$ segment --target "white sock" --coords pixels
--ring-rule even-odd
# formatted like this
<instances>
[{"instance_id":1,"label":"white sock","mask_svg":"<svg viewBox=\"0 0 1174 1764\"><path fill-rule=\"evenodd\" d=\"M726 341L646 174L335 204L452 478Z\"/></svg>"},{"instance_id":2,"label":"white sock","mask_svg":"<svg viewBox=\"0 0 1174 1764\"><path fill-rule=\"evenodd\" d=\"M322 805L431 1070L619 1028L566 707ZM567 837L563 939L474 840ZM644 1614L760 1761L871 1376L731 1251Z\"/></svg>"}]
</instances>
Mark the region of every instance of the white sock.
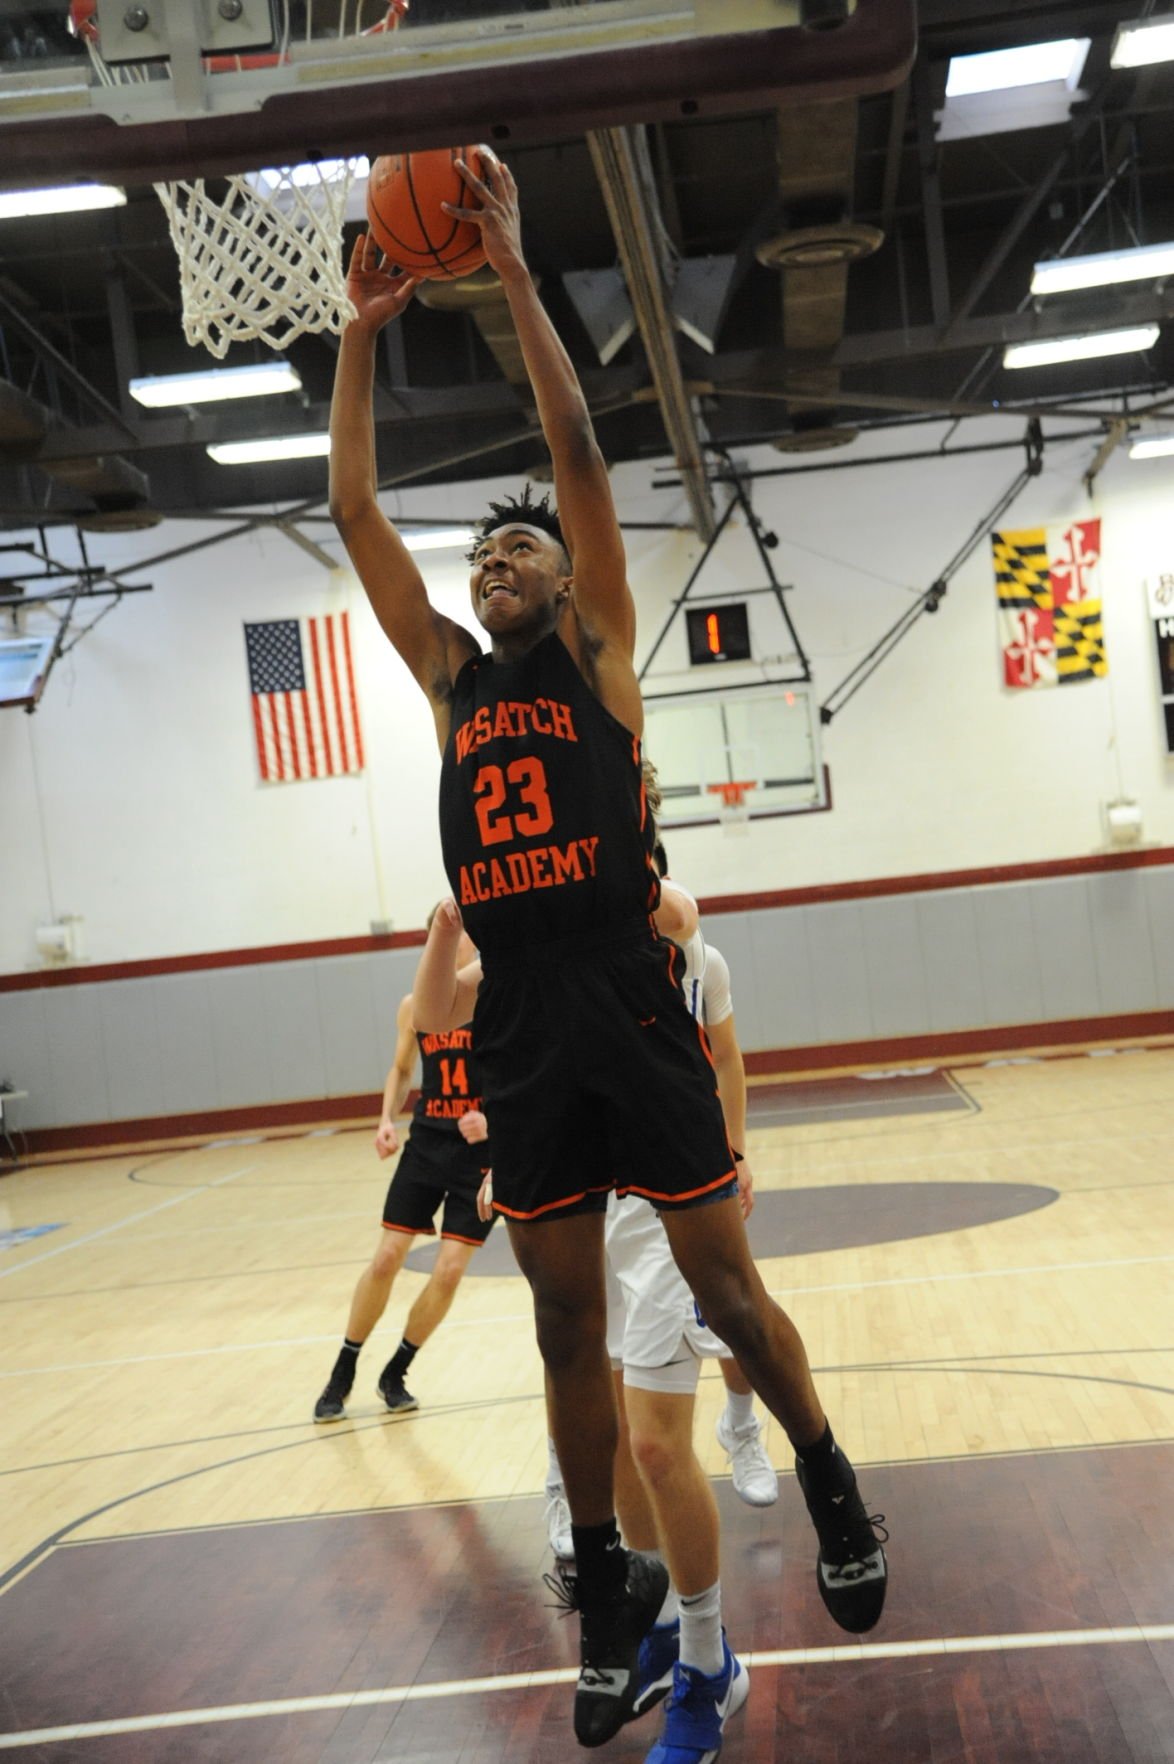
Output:
<instances>
[{"instance_id":1,"label":"white sock","mask_svg":"<svg viewBox=\"0 0 1174 1764\"><path fill-rule=\"evenodd\" d=\"M746 1429L753 1420L753 1393L742 1394L727 1388L726 1411L730 1427L735 1431Z\"/></svg>"},{"instance_id":2,"label":"white sock","mask_svg":"<svg viewBox=\"0 0 1174 1764\"><path fill-rule=\"evenodd\" d=\"M679 1595L681 1627L680 1644L680 1661L683 1666L690 1666L710 1677L721 1671L724 1659L721 1624L720 1580L700 1593L691 1596Z\"/></svg>"},{"instance_id":3,"label":"white sock","mask_svg":"<svg viewBox=\"0 0 1174 1764\"><path fill-rule=\"evenodd\" d=\"M563 1483L563 1477L553 1438L548 1437L548 1466L545 1486L549 1489L555 1486L561 1487Z\"/></svg>"}]
</instances>

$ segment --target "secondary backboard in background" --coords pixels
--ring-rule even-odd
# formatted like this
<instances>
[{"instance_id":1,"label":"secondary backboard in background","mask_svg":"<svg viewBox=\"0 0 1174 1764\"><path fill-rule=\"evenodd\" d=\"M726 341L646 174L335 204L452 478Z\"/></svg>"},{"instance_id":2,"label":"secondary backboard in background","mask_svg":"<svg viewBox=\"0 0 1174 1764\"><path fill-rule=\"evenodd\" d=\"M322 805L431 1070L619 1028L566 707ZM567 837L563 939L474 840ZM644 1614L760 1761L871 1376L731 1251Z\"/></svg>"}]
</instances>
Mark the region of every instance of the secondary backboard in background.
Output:
<instances>
[{"instance_id":1,"label":"secondary backboard in background","mask_svg":"<svg viewBox=\"0 0 1174 1764\"><path fill-rule=\"evenodd\" d=\"M46 679L56 639L55 635L20 637L0 640L0 708L35 708Z\"/></svg>"},{"instance_id":2,"label":"secondary backboard in background","mask_svg":"<svg viewBox=\"0 0 1174 1764\"><path fill-rule=\"evenodd\" d=\"M754 686L645 698L644 752L656 768L663 800L657 821L666 828L717 823L722 817L724 785L752 784L744 802L751 820L824 808L829 801L821 751L819 712L812 686L801 684Z\"/></svg>"}]
</instances>

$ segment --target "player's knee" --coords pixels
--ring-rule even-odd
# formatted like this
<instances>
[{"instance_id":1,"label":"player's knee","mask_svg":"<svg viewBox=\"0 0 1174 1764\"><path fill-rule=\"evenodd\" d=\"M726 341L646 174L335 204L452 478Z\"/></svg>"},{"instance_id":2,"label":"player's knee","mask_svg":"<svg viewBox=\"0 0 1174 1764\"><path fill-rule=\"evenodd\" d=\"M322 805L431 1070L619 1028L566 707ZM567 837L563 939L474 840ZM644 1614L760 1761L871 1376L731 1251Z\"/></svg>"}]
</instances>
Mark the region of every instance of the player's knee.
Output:
<instances>
[{"instance_id":1,"label":"player's knee","mask_svg":"<svg viewBox=\"0 0 1174 1764\"><path fill-rule=\"evenodd\" d=\"M535 1323L538 1344L545 1366L553 1373L572 1368L583 1359L602 1355L605 1343L606 1323L604 1311L589 1303L578 1306L566 1295L542 1297L535 1293Z\"/></svg>"},{"instance_id":2,"label":"player's knee","mask_svg":"<svg viewBox=\"0 0 1174 1764\"><path fill-rule=\"evenodd\" d=\"M435 1264L432 1280L442 1293L449 1297L453 1295L459 1285L467 1265L464 1257L446 1256L443 1248Z\"/></svg>"},{"instance_id":3,"label":"player's knee","mask_svg":"<svg viewBox=\"0 0 1174 1764\"><path fill-rule=\"evenodd\" d=\"M754 1358L765 1344L765 1324L751 1294L744 1284L735 1278L723 1278L714 1282L712 1289L703 1295L697 1295L706 1323L734 1352L736 1356Z\"/></svg>"},{"instance_id":4,"label":"player's knee","mask_svg":"<svg viewBox=\"0 0 1174 1764\"><path fill-rule=\"evenodd\" d=\"M394 1276L401 1267L407 1251L407 1242L400 1242L400 1233L385 1231L372 1260L371 1269L377 1278L386 1279Z\"/></svg>"},{"instance_id":5,"label":"player's knee","mask_svg":"<svg viewBox=\"0 0 1174 1764\"><path fill-rule=\"evenodd\" d=\"M661 1486L671 1473L675 1455L672 1443L659 1429L630 1425L630 1447L633 1459L643 1479L654 1488Z\"/></svg>"}]
</instances>

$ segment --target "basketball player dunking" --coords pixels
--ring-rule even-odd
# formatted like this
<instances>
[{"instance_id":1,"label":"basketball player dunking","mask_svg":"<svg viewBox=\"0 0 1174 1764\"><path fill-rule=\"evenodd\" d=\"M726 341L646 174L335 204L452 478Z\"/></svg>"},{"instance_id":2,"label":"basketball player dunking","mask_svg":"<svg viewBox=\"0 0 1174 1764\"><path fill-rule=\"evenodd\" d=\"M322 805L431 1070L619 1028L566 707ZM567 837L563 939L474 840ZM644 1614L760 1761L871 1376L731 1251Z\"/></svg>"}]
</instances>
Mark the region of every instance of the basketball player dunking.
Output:
<instances>
[{"instance_id":1,"label":"basketball player dunking","mask_svg":"<svg viewBox=\"0 0 1174 1764\"><path fill-rule=\"evenodd\" d=\"M377 333L409 301L415 282L381 266L368 240L356 243L347 287L357 313L341 341L332 412L331 510L380 623L428 698L442 753L440 814L444 867L485 970L473 1020L494 1147L495 1201L532 1292L553 1430L572 1514L582 1641L574 1721L579 1742L593 1747L611 1738L633 1711L639 1644L660 1610L668 1580L662 1567L621 1549L611 1489L617 1415L605 1342L602 1212L608 1188L644 1195L658 1206L677 1262L709 1323L729 1347L798 1452L797 1472L819 1537L819 1588L834 1619L855 1633L872 1627L883 1605L888 1567L848 1461L832 1438L796 1327L769 1298L751 1260L737 1196L735 1171L705 1046L672 975L678 952L649 923L658 895L640 761L643 709L633 662L635 614L608 477L576 374L539 300L522 253L516 190L510 171L488 154L492 186L462 170L476 207L449 210L476 223L511 310L552 461L561 520L542 503L492 504L472 555L471 599L492 653L430 605L417 565L377 503L371 391ZM730 1661L710 1680L683 1674L673 1693L700 1759L718 1747L734 1671Z\"/></svg>"}]
</instances>

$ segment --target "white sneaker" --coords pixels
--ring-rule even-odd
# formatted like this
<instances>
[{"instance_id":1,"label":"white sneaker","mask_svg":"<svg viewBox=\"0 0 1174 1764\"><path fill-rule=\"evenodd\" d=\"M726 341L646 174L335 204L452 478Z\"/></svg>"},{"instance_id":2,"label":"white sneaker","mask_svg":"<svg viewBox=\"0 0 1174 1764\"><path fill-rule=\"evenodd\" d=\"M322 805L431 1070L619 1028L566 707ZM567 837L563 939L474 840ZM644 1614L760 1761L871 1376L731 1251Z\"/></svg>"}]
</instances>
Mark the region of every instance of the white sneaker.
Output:
<instances>
[{"instance_id":1,"label":"white sneaker","mask_svg":"<svg viewBox=\"0 0 1174 1764\"><path fill-rule=\"evenodd\" d=\"M546 1520L550 1547L557 1560L574 1561L574 1553L571 1530L571 1515L563 1484L547 1482L546 1487Z\"/></svg>"},{"instance_id":2,"label":"white sneaker","mask_svg":"<svg viewBox=\"0 0 1174 1764\"><path fill-rule=\"evenodd\" d=\"M730 1426L727 1412L723 1411L716 1425L716 1436L731 1462L732 1481L735 1491L744 1502L753 1506L768 1506L778 1501L779 1487L777 1474L769 1460L762 1442L760 1423L753 1416L748 1426L736 1429Z\"/></svg>"}]
</instances>

